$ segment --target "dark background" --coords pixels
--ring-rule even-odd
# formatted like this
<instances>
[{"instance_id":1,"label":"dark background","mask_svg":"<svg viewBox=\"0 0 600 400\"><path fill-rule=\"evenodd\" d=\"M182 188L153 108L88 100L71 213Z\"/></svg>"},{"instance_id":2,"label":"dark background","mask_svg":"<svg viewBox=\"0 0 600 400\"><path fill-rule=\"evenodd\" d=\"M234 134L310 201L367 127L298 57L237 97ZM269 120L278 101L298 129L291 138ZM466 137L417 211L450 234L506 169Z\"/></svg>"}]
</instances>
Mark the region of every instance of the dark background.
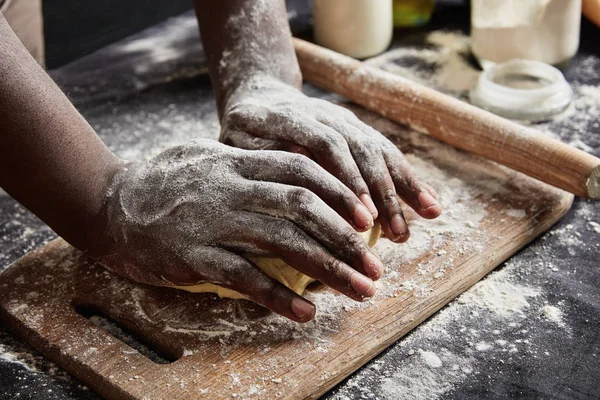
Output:
<instances>
[{"instance_id":1,"label":"dark background","mask_svg":"<svg viewBox=\"0 0 600 400\"><path fill-rule=\"evenodd\" d=\"M46 42L46 62L49 69L55 68L88 54L98 49L166 19L192 8L192 0L169 0L165 1L149 0L105 0L101 1L77 0L43 0L44 27Z\"/></svg>"}]
</instances>

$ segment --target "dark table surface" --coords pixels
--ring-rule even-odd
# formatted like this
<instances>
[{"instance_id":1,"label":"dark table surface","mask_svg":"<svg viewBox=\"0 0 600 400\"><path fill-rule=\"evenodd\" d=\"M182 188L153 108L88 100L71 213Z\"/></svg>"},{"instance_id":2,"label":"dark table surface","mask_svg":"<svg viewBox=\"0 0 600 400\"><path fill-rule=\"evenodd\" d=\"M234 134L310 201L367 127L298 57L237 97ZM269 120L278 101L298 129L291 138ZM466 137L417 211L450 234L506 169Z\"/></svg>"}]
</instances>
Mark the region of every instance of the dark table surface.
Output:
<instances>
[{"instance_id":1,"label":"dark table surface","mask_svg":"<svg viewBox=\"0 0 600 400\"><path fill-rule=\"evenodd\" d=\"M576 199L570 213L548 233L517 254L457 301L453 302L326 395L329 399L379 398L383 399L482 398L600 398L600 271L598 257L600 245L600 203ZM53 76L67 92L104 141L120 156L131 160L148 158L162 149L196 136L216 137L219 127L209 79L203 73L204 58L193 17L187 13L51 72ZM567 142L600 156L600 46L600 29L584 21L580 51L565 73L575 90L575 101L567 115L538 127ZM0 326L0 399L91 399L97 396ZM50 229L6 194L0 191L0 271L26 253L56 237ZM466 33L468 29L468 8L450 2L440 6L432 23L425 28L396 31L393 48L428 49L427 34L442 29ZM291 7L289 13L296 31L307 28L308 10ZM326 94L306 84L304 89L313 96L330 97ZM439 65L424 65L423 68L436 69ZM413 58L403 60L414 65Z\"/></svg>"}]
</instances>

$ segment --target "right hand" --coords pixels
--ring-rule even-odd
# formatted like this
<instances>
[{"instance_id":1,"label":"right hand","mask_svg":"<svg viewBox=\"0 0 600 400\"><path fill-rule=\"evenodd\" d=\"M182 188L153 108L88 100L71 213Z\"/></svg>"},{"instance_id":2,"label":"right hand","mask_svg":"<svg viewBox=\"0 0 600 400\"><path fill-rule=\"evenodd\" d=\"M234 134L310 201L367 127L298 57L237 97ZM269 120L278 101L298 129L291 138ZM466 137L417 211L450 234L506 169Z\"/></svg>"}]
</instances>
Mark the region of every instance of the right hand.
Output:
<instances>
[{"instance_id":1,"label":"right hand","mask_svg":"<svg viewBox=\"0 0 600 400\"><path fill-rule=\"evenodd\" d=\"M148 162L125 164L113 179L90 253L104 266L122 276L147 284L165 286L184 286L210 282L238 291L253 301L295 321L304 322L313 318L315 311L314 305L265 274L248 259L246 255L264 255L280 258L293 267L344 294L359 301L374 294L375 290L372 279L378 279L383 271L381 262L356 231L365 231L373 226L371 214L351 190L307 157L279 151L250 151L233 148L211 140L199 140L167 150Z\"/></svg>"}]
</instances>

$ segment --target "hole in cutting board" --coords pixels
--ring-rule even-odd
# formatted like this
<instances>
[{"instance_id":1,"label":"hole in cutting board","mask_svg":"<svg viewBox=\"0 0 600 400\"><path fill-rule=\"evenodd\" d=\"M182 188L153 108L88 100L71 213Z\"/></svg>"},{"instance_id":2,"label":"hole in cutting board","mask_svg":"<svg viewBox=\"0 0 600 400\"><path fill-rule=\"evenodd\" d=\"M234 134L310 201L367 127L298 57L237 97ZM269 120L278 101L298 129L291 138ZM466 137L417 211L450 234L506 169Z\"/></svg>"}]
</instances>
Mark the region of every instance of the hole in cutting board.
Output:
<instances>
[{"instance_id":1,"label":"hole in cutting board","mask_svg":"<svg viewBox=\"0 0 600 400\"><path fill-rule=\"evenodd\" d=\"M177 360L180 357L174 357L159 351L154 348L146 341L141 340L133 333L129 330L123 327L116 321L111 318L104 315L96 309L89 307L76 306L75 309L77 313L87 319L95 325L109 334L127 345L147 358L151 361L158 364L169 364Z\"/></svg>"}]
</instances>

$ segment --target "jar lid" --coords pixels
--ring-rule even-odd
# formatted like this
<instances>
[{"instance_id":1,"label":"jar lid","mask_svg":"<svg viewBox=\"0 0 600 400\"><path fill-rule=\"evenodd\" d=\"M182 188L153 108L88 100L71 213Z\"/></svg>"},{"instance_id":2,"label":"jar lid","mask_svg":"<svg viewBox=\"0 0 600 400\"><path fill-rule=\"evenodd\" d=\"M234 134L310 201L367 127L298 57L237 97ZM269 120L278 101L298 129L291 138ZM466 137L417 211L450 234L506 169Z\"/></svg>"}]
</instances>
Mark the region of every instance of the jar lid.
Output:
<instances>
[{"instance_id":1,"label":"jar lid","mask_svg":"<svg viewBox=\"0 0 600 400\"><path fill-rule=\"evenodd\" d=\"M550 65L536 61L516 59L504 63L498 64L482 72L476 85L470 92L470 100L472 104L506 118L524 121L535 122L547 120L565 110L571 102L573 92L560 70Z\"/></svg>"}]
</instances>

